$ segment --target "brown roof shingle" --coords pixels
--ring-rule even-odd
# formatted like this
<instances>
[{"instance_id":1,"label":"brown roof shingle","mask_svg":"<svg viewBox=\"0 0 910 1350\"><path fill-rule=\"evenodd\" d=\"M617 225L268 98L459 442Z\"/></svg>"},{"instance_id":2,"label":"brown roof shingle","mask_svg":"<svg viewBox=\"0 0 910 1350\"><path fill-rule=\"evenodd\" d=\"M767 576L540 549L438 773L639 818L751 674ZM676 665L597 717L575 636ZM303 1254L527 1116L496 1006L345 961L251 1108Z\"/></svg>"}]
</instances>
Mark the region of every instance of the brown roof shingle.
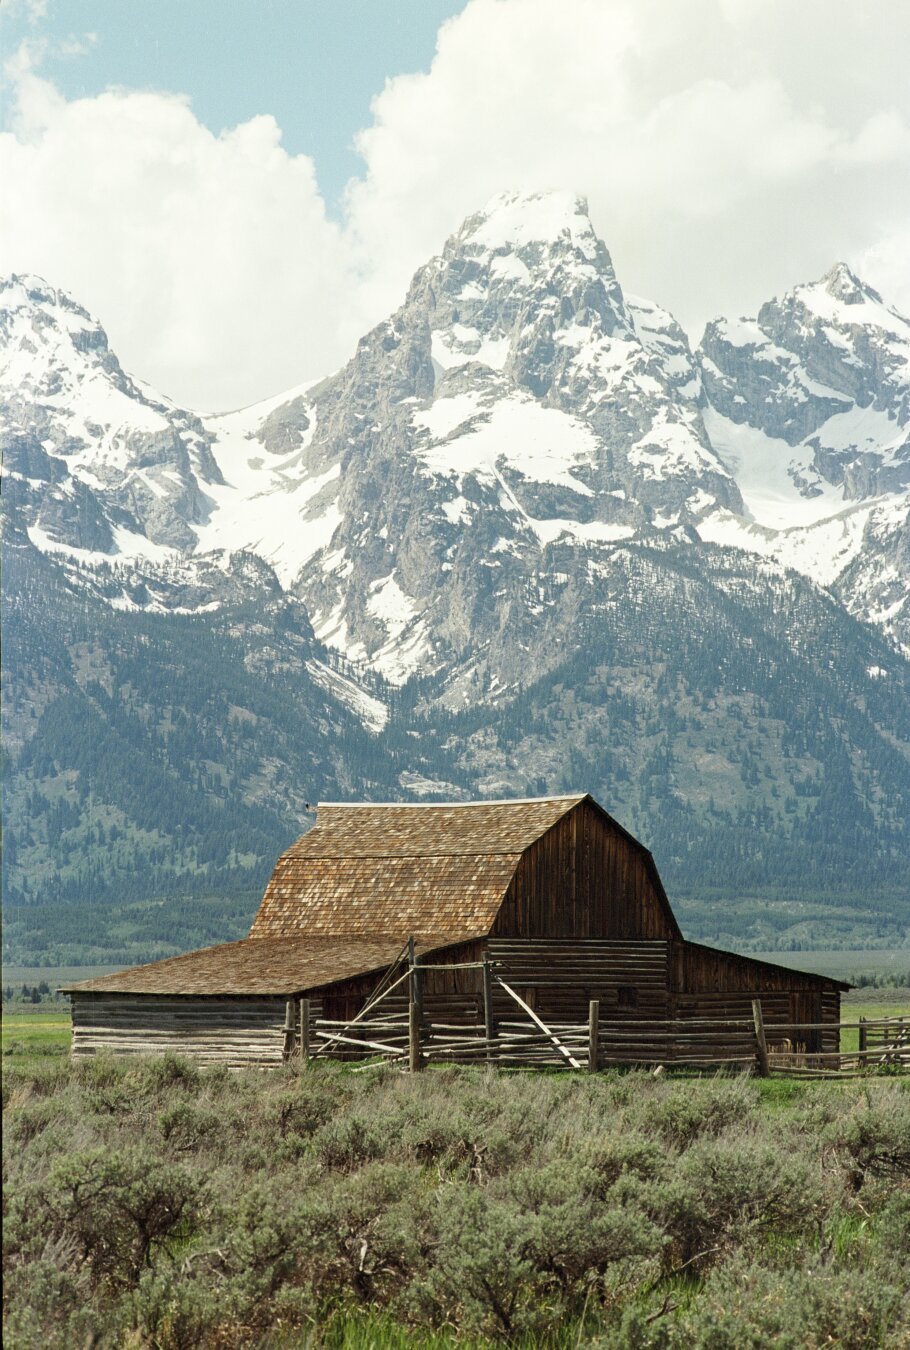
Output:
<instances>
[{"instance_id":1,"label":"brown roof shingle","mask_svg":"<svg viewBox=\"0 0 910 1350\"><path fill-rule=\"evenodd\" d=\"M436 805L319 804L316 825L284 854L276 865L247 940L212 947L67 987L66 992L121 992L175 994L278 994L299 992L388 966L410 935L424 951L488 934L524 850L578 804L586 794L541 799Z\"/></svg>"},{"instance_id":2,"label":"brown roof shingle","mask_svg":"<svg viewBox=\"0 0 910 1350\"><path fill-rule=\"evenodd\" d=\"M440 804L368 804L320 803L315 826L292 845L284 857L410 857L480 855L506 853L520 854L584 798L586 793L560 797L491 802L475 802Z\"/></svg>"},{"instance_id":3,"label":"brown roof shingle","mask_svg":"<svg viewBox=\"0 0 910 1350\"><path fill-rule=\"evenodd\" d=\"M286 855L277 864L249 934L254 938L309 935L356 935L379 931L415 935L443 931L465 939L486 934L492 926L521 855L511 854L427 857L423 858L302 858Z\"/></svg>"},{"instance_id":4,"label":"brown roof shingle","mask_svg":"<svg viewBox=\"0 0 910 1350\"><path fill-rule=\"evenodd\" d=\"M355 938L314 937L247 939L202 949L80 983L63 986L62 992L192 995L292 995L360 974L387 969L401 952L404 940L379 933ZM452 941L444 934L415 944L418 955L449 945Z\"/></svg>"},{"instance_id":5,"label":"brown roof shingle","mask_svg":"<svg viewBox=\"0 0 910 1350\"><path fill-rule=\"evenodd\" d=\"M316 825L284 854L276 866L251 929L250 937L308 934L356 934L375 931L420 935L445 931L467 940L490 930L523 851L584 798L577 796L510 802L451 804L435 806L319 804Z\"/></svg>"}]
</instances>

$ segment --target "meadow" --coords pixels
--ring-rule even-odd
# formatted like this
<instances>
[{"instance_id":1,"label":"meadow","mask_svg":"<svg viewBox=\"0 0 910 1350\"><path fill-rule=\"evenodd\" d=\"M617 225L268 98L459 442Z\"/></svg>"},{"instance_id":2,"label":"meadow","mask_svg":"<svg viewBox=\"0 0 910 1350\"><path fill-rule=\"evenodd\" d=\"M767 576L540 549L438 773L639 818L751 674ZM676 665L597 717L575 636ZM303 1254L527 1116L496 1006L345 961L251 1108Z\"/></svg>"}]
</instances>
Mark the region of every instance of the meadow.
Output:
<instances>
[{"instance_id":1,"label":"meadow","mask_svg":"<svg viewBox=\"0 0 910 1350\"><path fill-rule=\"evenodd\" d=\"M19 1350L80 1346L165 1350L302 1347L344 1350L494 1345L656 1350L673 1347L906 1347L910 1335L910 1080L884 1076L816 1083L734 1077L656 1078L644 1071L591 1076L447 1068L411 1076L384 1067L362 1072L336 1065L233 1075L172 1058L69 1060L65 1005L42 1006L4 1018L4 1345Z\"/></svg>"}]
</instances>

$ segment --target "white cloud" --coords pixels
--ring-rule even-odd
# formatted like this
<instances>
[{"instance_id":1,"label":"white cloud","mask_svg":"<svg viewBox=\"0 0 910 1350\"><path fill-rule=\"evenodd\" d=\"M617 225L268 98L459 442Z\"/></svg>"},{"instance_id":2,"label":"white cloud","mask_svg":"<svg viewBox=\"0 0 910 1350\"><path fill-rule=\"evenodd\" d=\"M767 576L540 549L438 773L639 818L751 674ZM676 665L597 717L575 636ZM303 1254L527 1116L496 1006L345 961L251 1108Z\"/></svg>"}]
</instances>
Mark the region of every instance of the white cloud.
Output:
<instances>
[{"instance_id":1,"label":"white cloud","mask_svg":"<svg viewBox=\"0 0 910 1350\"><path fill-rule=\"evenodd\" d=\"M878 289L886 302L910 318L910 237L910 218L906 217L885 233L874 243L856 255L851 261L857 273Z\"/></svg>"},{"instance_id":2,"label":"white cloud","mask_svg":"<svg viewBox=\"0 0 910 1350\"><path fill-rule=\"evenodd\" d=\"M464 217L504 187L565 187L584 193L625 285L668 306L690 327L719 312L744 313L790 285L821 274L840 256L854 263L899 304L910 288L910 256L900 222L910 219L910 86L903 66L910 43L910 7L901 0L881 0L872 10L841 0L551 0L475 0L442 27L430 72L392 78L374 103L372 123L359 136L364 175L349 185L343 224L327 221L310 159L285 153L274 119L263 115L217 137L200 125L186 101L167 94L114 91L68 104L30 69L19 69L16 125L2 140L1 171L17 206L5 229L5 258L69 288L103 319L124 362L171 393L197 405L235 405L325 372L348 355L358 334L399 303L413 271Z\"/></svg>"},{"instance_id":3,"label":"white cloud","mask_svg":"<svg viewBox=\"0 0 910 1350\"><path fill-rule=\"evenodd\" d=\"M523 0L473 0L464 13L443 27L431 72L392 80L375 102L373 125L359 138L367 173L349 189L350 226L364 257L375 256L379 240L387 240L375 286L386 301L402 286L413 260L433 250L462 215L504 186L565 186L583 192L626 285L673 308L690 327L727 308L738 312L872 244L883 219L910 207L909 95L902 54L910 42L910 8L892 0L858 16L848 0L802 0L798 7L776 0Z\"/></svg>"},{"instance_id":4,"label":"white cloud","mask_svg":"<svg viewBox=\"0 0 910 1350\"><path fill-rule=\"evenodd\" d=\"M200 124L185 99L161 93L110 91L98 97L66 102L49 83L26 68L18 71L14 129L0 137L0 176L7 185L3 238L3 270L32 270L65 287L100 318L124 364L174 397L198 406L233 407L299 382L301 370L320 371L327 355L340 357L341 341L333 328L347 282L345 250L339 228L327 220L310 158L285 153L274 118L261 115L217 137Z\"/></svg>"}]
</instances>

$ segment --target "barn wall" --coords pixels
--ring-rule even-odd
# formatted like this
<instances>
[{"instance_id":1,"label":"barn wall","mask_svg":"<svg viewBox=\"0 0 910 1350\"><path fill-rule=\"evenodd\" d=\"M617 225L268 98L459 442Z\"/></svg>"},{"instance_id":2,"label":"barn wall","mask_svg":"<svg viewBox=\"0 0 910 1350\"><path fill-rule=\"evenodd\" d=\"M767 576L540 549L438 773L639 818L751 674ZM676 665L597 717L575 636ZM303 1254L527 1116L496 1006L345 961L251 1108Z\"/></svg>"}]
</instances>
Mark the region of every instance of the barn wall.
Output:
<instances>
[{"instance_id":1,"label":"barn wall","mask_svg":"<svg viewBox=\"0 0 910 1350\"><path fill-rule=\"evenodd\" d=\"M752 999L760 999L765 1026L792 1023L837 1023L840 1019L840 991L835 984L811 973L789 970L733 953L723 952L694 943L679 942L672 944L670 963L674 1000L679 1017L724 1016L749 1019L752 1015ZM832 1029L805 1033L800 1042L808 1051L837 1050L838 1033ZM771 1040L794 1039L795 1033L787 1032Z\"/></svg>"},{"instance_id":2,"label":"barn wall","mask_svg":"<svg viewBox=\"0 0 910 1350\"><path fill-rule=\"evenodd\" d=\"M640 942L591 939L490 939L489 954L502 978L544 1019L556 1022L587 1022L590 999L600 1000L602 1019L661 1019L667 1017L668 965L668 944L664 941ZM500 988L494 990L494 1012L497 1017L511 1019L523 1016L513 1000Z\"/></svg>"},{"instance_id":3,"label":"barn wall","mask_svg":"<svg viewBox=\"0 0 910 1350\"><path fill-rule=\"evenodd\" d=\"M121 1055L179 1053L203 1063L217 1063L236 1068L246 1065L270 1066L282 1063L286 1001L284 997L205 997L77 993L70 994L72 1005L72 1055L86 1056L104 1052Z\"/></svg>"},{"instance_id":4,"label":"barn wall","mask_svg":"<svg viewBox=\"0 0 910 1350\"><path fill-rule=\"evenodd\" d=\"M463 1020L473 1025L482 1014L482 982L479 970L433 970L434 964L456 964L480 962L483 955L485 941L474 941L435 951L421 961L425 1016L431 1020ZM311 993L321 1001L323 1017L332 1020L348 1020L357 1014L378 986L385 972L372 973L327 985ZM407 1018L408 992L406 982L382 1000L380 1005L382 1012L395 1013Z\"/></svg>"},{"instance_id":5,"label":"barn wall","mask_svg":"<svg viewBox=\"0 0 910 1350\"><path fill-rule=\"evenodd\" d=\"M654 874L640 848L590 803L581 803L528 848L519 864L490 935L497 937L552 938L665 939L679 935L655 884Z\"/></svg>"}]
</instances>

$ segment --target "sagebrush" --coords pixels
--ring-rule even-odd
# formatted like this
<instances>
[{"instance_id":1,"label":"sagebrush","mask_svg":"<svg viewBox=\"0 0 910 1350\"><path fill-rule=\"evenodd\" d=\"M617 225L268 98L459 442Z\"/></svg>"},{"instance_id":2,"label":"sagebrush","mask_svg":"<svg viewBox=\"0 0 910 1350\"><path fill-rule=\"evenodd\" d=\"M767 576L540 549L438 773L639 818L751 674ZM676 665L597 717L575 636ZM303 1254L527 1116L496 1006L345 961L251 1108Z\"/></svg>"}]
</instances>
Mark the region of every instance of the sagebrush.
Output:
<instances>
[{"instance_id":1,"label":"sagebrush","mask_svg":"<svg viewBox=\"0 0 910 1350\"><path fill-rule=\"evenodd\" d=\"M658 1081L643 1073L565 1076L452 1068L410 1077L383 1067L355 1073L338 1065L266 1074L202 1071L179 1059L100 1059L9 1070L4 1078L4 1344L21 1349L85 1345L185 1350L208 1347L442 1345L469 1343L622 1347L904 1347L910 1343L910 1094L904 1081L803 1085L736 1079Z\"/></svg>"}]
</instances>

